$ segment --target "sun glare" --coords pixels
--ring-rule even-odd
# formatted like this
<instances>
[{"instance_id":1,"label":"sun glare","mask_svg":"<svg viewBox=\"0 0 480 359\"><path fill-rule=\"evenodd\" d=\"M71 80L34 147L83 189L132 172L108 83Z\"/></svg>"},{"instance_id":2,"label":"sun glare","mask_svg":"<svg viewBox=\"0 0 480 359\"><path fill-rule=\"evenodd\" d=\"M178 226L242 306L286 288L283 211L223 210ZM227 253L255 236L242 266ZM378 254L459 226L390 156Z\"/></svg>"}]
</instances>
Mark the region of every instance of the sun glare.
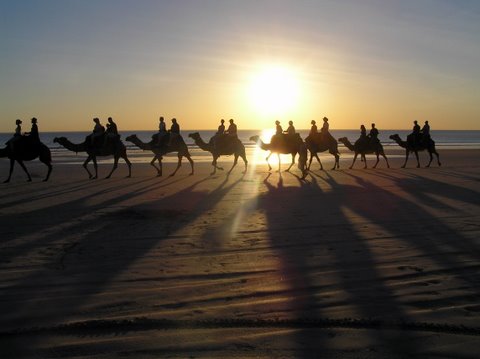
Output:
<instances>
[{"instance_id":1,"label":"sun glare","mask_svg":"<svg viewBox=\"0 0 480 359\"><path fill-rule=\"evenodd\" d=\"M298 78L294 71L286 67L276 66L269 66L261 69L252 75L247 92L251 104L258 113L264 115L283 115L295 109L298 101L300 89Z\"/></svg>"}]
</instances>

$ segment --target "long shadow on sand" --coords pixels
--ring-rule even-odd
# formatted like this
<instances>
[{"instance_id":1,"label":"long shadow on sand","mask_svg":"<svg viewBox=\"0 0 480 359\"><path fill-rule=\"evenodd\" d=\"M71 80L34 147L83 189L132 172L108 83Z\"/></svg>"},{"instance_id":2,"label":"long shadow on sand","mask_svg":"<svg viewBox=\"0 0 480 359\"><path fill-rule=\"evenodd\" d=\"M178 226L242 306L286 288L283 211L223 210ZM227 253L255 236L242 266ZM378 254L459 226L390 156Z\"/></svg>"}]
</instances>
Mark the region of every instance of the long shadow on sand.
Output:
<instances>
[{"instance_id":1,"label":"long shadow on sand","mask_svg":"<svg viewBox=\"0 0 480 359\"><path fill-rule=\"evenodd\" d=\"M38 232L46 231L43 235L28 240L29 228L20 231L14 235L26 236L25 240L2 254L2 263L8 263L16 257L37 250L43 250L60 240L62 248L55 250L62 254L52 259L44 265L35 266L3 287L0 293L2 328L7 331L16 328L26 328L39 325L49 326L67 322L83 316L81 307L90 301L92 297L104 291L118 275L127 271L132 264L146 255L173 232L187 226L206 210L216 205L241 179L231 180L227 178L214 189L209 191L195 189L202 183L212 178L206 177L191 184L174 194L137 205L125 205L126 201L157 191L161 188L181 179L167 180L163 184L156 179L137 181L135 185L120 181L116 184L108 183L108 191L114 192L110 198L95 205L89 205L88 200L105 195L105 188L94 190L70 202L49 207L48 211L57 217L57 222L70 221L69 225L52 231L48 228L52 221L39 226ZM3 354L14 356L35 347L34 339L29 339L29 345L25 346L22 340L8 337L1 344ZM18 216L13 214L1 219L6 222L18 220ZM83 257L82 253L90 253L88 258ZM72 222L74 216L81 217ZM66 237L72 239L61 241ZM35 217L34 211L30 216Z\"/></svg>"}]
</instances>

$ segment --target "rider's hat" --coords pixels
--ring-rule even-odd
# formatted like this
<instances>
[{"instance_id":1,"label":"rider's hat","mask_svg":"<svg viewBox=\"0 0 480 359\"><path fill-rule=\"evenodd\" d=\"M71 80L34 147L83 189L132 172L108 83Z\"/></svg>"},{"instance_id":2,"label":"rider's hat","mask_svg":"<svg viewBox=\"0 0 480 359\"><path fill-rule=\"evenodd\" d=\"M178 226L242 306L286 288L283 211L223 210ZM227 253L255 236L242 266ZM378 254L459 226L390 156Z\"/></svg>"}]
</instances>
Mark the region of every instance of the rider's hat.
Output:
<instances>
[{"instance_id":1,"label":"rider's hat","mask_svg":"<svg viewBox=\"0 0 480 359\"><path fill-rule=\"evenodd\" d=\"M19 119L17 119L16 122L17 125L22 123L23 122Z\"/></svg>"}]
</instances>

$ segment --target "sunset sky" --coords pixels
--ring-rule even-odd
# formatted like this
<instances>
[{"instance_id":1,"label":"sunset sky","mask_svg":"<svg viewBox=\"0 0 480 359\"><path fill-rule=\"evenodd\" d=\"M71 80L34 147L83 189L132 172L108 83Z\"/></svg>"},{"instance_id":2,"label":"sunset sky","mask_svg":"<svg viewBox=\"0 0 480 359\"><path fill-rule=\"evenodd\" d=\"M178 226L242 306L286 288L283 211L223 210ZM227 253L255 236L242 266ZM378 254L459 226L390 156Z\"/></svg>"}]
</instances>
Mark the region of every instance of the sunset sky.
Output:
<instances>
[{"instance_id":1,"label":"sunset sky","mask_svg":"<svg viewBox=\"0 0 480 359\"><path fill-rule=\"evenodd\" d=\"M297 128L308 128L311 120L329 116L331 129L348 129L375 122L380 129L411 129L413 120L429 120L433 129L480 129L480 1L432 0L271 1L255 0L172 0L168 1L122 0L77 1L73 0L0 0L0 132L13 132L17 117L25 121L27 131L30 117L37 117L42 131L88 130L93 128L92 118L113 116L121 130L157 129L160 114L168 120L175 116L183 129L203 129L216 128L220 119L235 119L240 129L268 128L277 118L285 124L292 119Z\"/></svg>"}]
</instances>

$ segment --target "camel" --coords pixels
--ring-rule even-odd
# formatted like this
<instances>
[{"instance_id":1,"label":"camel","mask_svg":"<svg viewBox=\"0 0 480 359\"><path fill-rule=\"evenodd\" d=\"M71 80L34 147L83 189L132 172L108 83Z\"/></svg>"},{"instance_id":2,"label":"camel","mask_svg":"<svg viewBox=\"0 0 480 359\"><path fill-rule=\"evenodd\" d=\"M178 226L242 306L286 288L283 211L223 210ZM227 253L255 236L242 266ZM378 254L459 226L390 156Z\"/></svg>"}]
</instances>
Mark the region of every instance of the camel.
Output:
<instances>
[{"instance_id":1,"label":"camel","mask_svg":"<svg viewBox=\"0 0 480 359\"><path fill-rule=\"evenodd\" d=\"M118 138L113 141L115 142L105 145L103 142L103 137L100 137L100 147L93 147L90 141L90 136L87 136L84 142L77 144L72 143L65 137L58 137L54 138L54 142L59 144L69 150L75 152L86 152L88 156L83 165L89 176L89 179L95 179L98 177L97 156L114 156L114 164L112 169L106 177L108 180L111 176L118 166L118 162L119 158L123 158L128 166L128 177L131 177L131 163L127 156L126 148L122 141ZM87 166L90 161L93 161L95 173L95 175L92 175Z\"/></svg>"},{"instance_id":2,"label":"camel","mask_svg":"<svg viewBox=\"0 0 480 359\"><path fill-rule=\"evenodd\" d=\"M204 142L199 133L195 132L196 133L190 133L188 136L193 139L196 145L203 150L211 153L213 157L212 165L214 169L211 175L215 174L217 169L222 170L224 168L217 166L217 159L222 155L234 155L234 162L231 168L227 173L231 173L233 169L236 165L238 161L238 157L241 157L243 160L245 165L245 169L243 173L246 173L248 163L245 152L245 148L241 141L237 138L229 137L218 138L213 140L208 143Z\"/></svg>"},{"instance_id":3,"label":"camel","mask_svg":"<svg viewBox=\"0 0 480 359\"><path fill-rule=\"evenodd\" d=\"M15 162L18 162L28 177L28 182L32 181L31 177L23 161L31 161L38 157L40 161L48 167L48 171L46 176L44 182L48 181L52 170L52 161L50 149L44 144L40 142L35 143L27 136L23 136L14 142L13 146L7 143L7 147L0 150L0 158L6 157L10 159L10 169L8 178L3 182L7 184L10 180L13 172Z\"/></svg>"},{"instance_id":4,"label":"camel","mask_svg":"<svg viewBox=\"0 0 480 359\"><path fill-rule=\"evenodd\" d=\"M279 163L278 172L281 170L281 165L280 154L292 154L292 161L289 167L284 171L288 172L295 163L295 156L299 153L301 158L305 156L299 163L299 168L302 172L302 178L305 178L307 170L306 167L306 151L307 147L299 134L292 135L276 135L272 136L271 142L267 144L262 141L259 136L254 136L250 137L250 140L256 142L262 150L270 151L266 159L270 172L272 168L269 162L269 158L273 153L277 153Z\"/></svg>"},{"instance_id":5,"label":"camel","mask_svg":"<svg viewBox=\"0 0 480 359\"><path fill-rule=\"evenodd\" d=\"M405 168L411 151L415 154L417 161L417 168L421 167L420 166L418 151L427 150L429 154L430 158L429 163L425 166L429 168L431 163L433 159L432 154L435 154L437 158L438 166L442 166L439 159L439 155L435 148L435 142L431 139L428 140L426 144L420 143L416 146L414 146L410 143L402 140L398 134L395 134L388 137L395 141L400 147L405 148L406 152L406 156L405 161L402 168Z\"/></svg>"},{"instance_id":6,"label":"camel","mask_svg":"<svg viewBox=\"0 0 480 359\"><path fill-rule=\"evenodd\" d=\"M168 139L165 140L161 146L155 146L158 142L156 135L152 136L152 140L148 143L144 143L141 139L138 138L136 134L134 134L127 137L125 140L131 142L141 149L144 150L149 150L153 152L154 156L150 163L157 171L157 176L162 176L162 157L166 154L172 152L178 152L178 161L177 166L174 172L169 176L174 176L178 170L181 166L182 161L183 157L186 157L190 163L191 167L191 171L190 175L194 175L194 164L190 154L187 146L181 136L178 141L173 141L172 146L167 146ZM159 164L158 167L154 164L157 159Z\"/></svg>"},{"instance_id":7,"label":"camel","mask_svg":"<svg viewBox=\"0 0 480 359\"><path fill-rule=\"evenodd\" d=\"M375 153L377 161L373 167L375 169L379 162L379 158L380 154L385 160L388 168L390 168L388 160L384 152L383 147L380 142L375 143L371 144L368 138L364 141L356 141L354 145L349 141L347 137L343 137L338 139L338 141L344 144L349 150L354 152L354 156L352 164L349 168L352 169L356 160L358 155L360 154L361 158L364 163L364 169L367 169L367 164L365 154Z\"/></svg>"},{"instance_id":8,"label":"camel","mask_svg":"<svg viewBox=\"0 0 480 359\"><path fill-rule=\"evenodd\" d=\"M307 147L310 152L310 160L307 169L309 170L314 157L316 158L320 165L320 169L323 170L323 166L317 153L319 152L323 152L328 150L335 158L334 166L332 169L334 170L339 167L339 158L338 145L337 141L333 138L325 140L321 133L318 133L314 135L310 134L305 140Z\"/></svg>"}]
</instances>

